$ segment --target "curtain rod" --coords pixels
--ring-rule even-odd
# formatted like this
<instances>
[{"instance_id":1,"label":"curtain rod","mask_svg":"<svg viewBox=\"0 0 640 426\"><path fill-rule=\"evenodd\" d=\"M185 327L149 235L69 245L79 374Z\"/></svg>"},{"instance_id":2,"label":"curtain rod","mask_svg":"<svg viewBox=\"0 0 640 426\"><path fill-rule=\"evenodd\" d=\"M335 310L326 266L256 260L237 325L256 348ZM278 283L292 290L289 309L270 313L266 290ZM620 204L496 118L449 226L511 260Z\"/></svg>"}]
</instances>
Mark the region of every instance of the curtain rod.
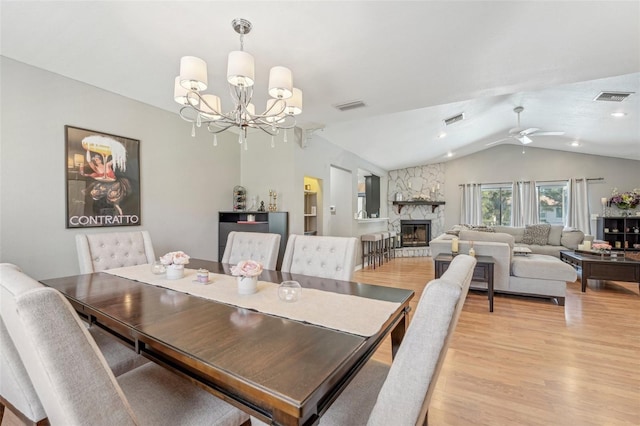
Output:
<instances>
[{"instance_id":1,"label":"curtain rod","mask_svg":"<svg viewBox=\"0 0 640 426\"><path fill-rule=\"evenodd\" d=\"M494 183L480 183L480 185L509 185L513 182L496 182ZM543 183L556 182L565 180L569 180L567 179L556 179L554 180L546 180L536 181L536 183ZM600 181L605 179L603 177L599 177L597 178L586 178L586 180L589 181ZM581 181L585 179L585 178L577 178L576 181ZM457 186L461 187L465 185L466 184L460 184Z\"/></svg>"}]
</instances>

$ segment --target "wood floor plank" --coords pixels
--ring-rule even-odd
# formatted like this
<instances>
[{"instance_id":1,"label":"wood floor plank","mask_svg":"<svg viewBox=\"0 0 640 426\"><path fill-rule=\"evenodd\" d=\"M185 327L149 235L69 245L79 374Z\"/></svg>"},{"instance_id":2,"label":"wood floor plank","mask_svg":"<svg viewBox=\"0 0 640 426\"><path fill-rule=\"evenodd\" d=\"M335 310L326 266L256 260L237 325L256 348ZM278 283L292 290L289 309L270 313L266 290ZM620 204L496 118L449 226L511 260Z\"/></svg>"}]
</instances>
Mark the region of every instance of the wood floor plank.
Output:
<instances>
[{"instance_id":1,"label":"wood floor plank","mask_svg":"<svg viewBox=\"0 0 640 426\"><path fill-rule=\"evenodd\" d=\"M640 296L637 284L614 282L590 282L585 294L581 292L578 282L568 284L565 307L556 305L547 300L495 295L495 312L489 313L486 293L471 292L467 298L431 403L428 422L432 425L595 425L640 425ZM371 283L413 289L416 293L414 309L425 285L434 277L432 258L396 258L379 268L356 271L354 280ZM390 342L385 342L373 358L391 363Z\"/></svg>"}]
</instances>

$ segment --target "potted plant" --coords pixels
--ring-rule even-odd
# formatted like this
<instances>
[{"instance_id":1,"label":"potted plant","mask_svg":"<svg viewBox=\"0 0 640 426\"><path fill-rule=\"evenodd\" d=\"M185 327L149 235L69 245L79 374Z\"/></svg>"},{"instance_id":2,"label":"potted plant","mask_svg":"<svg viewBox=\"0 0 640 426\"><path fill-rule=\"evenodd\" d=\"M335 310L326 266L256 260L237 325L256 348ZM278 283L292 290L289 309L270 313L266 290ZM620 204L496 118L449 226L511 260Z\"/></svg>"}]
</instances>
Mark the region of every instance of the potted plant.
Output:
<instances>
[{"instance_id":1,"label":"potted plant","mask_svg":"<svg viewBox=\"0 0 640 426\"><path fill-rule=\"evenodd\" d=\"M184 265L189 263L190 257L181 251L177 251L173 252L169 252L160 258L161 263L166 266L166 277L169 279L179 279L184 277Z\"/></svg>"},{"instance_id":2,"label":"potted plant","mask_svg":"<svg viewBox=\"0 0 640 426\"><path fill-rule=\"evenodd\" d=\"M257 278L263 272L263 267L261 263L251 260L245 260L240 262L236 265L231 267L231 271L232 275L237 277L238 289L238 293L242 295L251 294L255 293L257 290Z\"/></svg>"}]
</instances>

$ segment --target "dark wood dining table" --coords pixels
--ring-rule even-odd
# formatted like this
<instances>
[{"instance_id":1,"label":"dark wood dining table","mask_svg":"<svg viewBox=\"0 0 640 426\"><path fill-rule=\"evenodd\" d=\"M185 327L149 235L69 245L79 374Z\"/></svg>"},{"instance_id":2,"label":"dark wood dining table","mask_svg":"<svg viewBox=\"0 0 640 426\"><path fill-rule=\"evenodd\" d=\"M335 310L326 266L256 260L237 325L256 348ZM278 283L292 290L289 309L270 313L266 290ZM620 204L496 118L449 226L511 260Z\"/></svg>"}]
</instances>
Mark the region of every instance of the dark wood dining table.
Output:
<instances>
[{"instance_id":1,"label":"dark wood dining table","mask_svg":"<svg viewBox=\"0 0 640 426\"><path fill-rule=\"evenodd\" d=\"M258 280L279 283L286 280L297 280L303 288L309 288L399 303L398 307L375 335L365 337L233 306L120 277L104 272L41 280L43 284L55 288L64 294L80 315L92 324L113 334L144 356L186 378L215 395L268 423L283 425L314 425L386 338L391 334L392 354L396 351L405 333L410 301L415 294L410 290L264 270ZM213 273L230 275L230 265L192 258L188 268L205 268Z\"/></svg>"}]
</instances>

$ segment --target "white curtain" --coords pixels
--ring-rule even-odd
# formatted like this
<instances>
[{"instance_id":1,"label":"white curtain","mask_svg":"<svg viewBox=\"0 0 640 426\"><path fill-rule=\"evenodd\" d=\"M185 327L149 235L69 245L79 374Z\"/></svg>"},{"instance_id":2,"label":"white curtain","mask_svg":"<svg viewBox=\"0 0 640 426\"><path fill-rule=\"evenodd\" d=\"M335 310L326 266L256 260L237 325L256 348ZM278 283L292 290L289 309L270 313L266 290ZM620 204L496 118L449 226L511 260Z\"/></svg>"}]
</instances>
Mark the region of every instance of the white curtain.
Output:
<instances>
[{"instance_id":1,"label":"white curtain","mask_svg":"<svg viewBox=\"0 0 640 426\"><path fill-rule=\"evenodd\" d=\"M538 193L536 183L535 181L527 181L525 182L513 182L512 191L512 199L511 226L523 227L526 225L535 224L539 222L539 214Z\"/></svg>"},{"instance_id":2,"label":"white curtain","mask_svg":"<svg viewBox=\"0 0 640 426\"><path fill-rule=\"evenodd\" d=\"M568 197L568 201L567 216L565 222L567 226L579 229L586 234L590 234L590 228L588 194L588 183L586 178L571 178L568 183L569 192Z\"/></svg>"},{"instance_id":3,"label":"white curtain","mask_svg":"<svg viewBox=\"0 0 640 426\"><path fill-rule=\"evenodd\" d=\"M460 220L460 224L481 225L482 223L482 195L481 184L463 184L461 187L461 201Z\"/></svg>"}]
</instances>

